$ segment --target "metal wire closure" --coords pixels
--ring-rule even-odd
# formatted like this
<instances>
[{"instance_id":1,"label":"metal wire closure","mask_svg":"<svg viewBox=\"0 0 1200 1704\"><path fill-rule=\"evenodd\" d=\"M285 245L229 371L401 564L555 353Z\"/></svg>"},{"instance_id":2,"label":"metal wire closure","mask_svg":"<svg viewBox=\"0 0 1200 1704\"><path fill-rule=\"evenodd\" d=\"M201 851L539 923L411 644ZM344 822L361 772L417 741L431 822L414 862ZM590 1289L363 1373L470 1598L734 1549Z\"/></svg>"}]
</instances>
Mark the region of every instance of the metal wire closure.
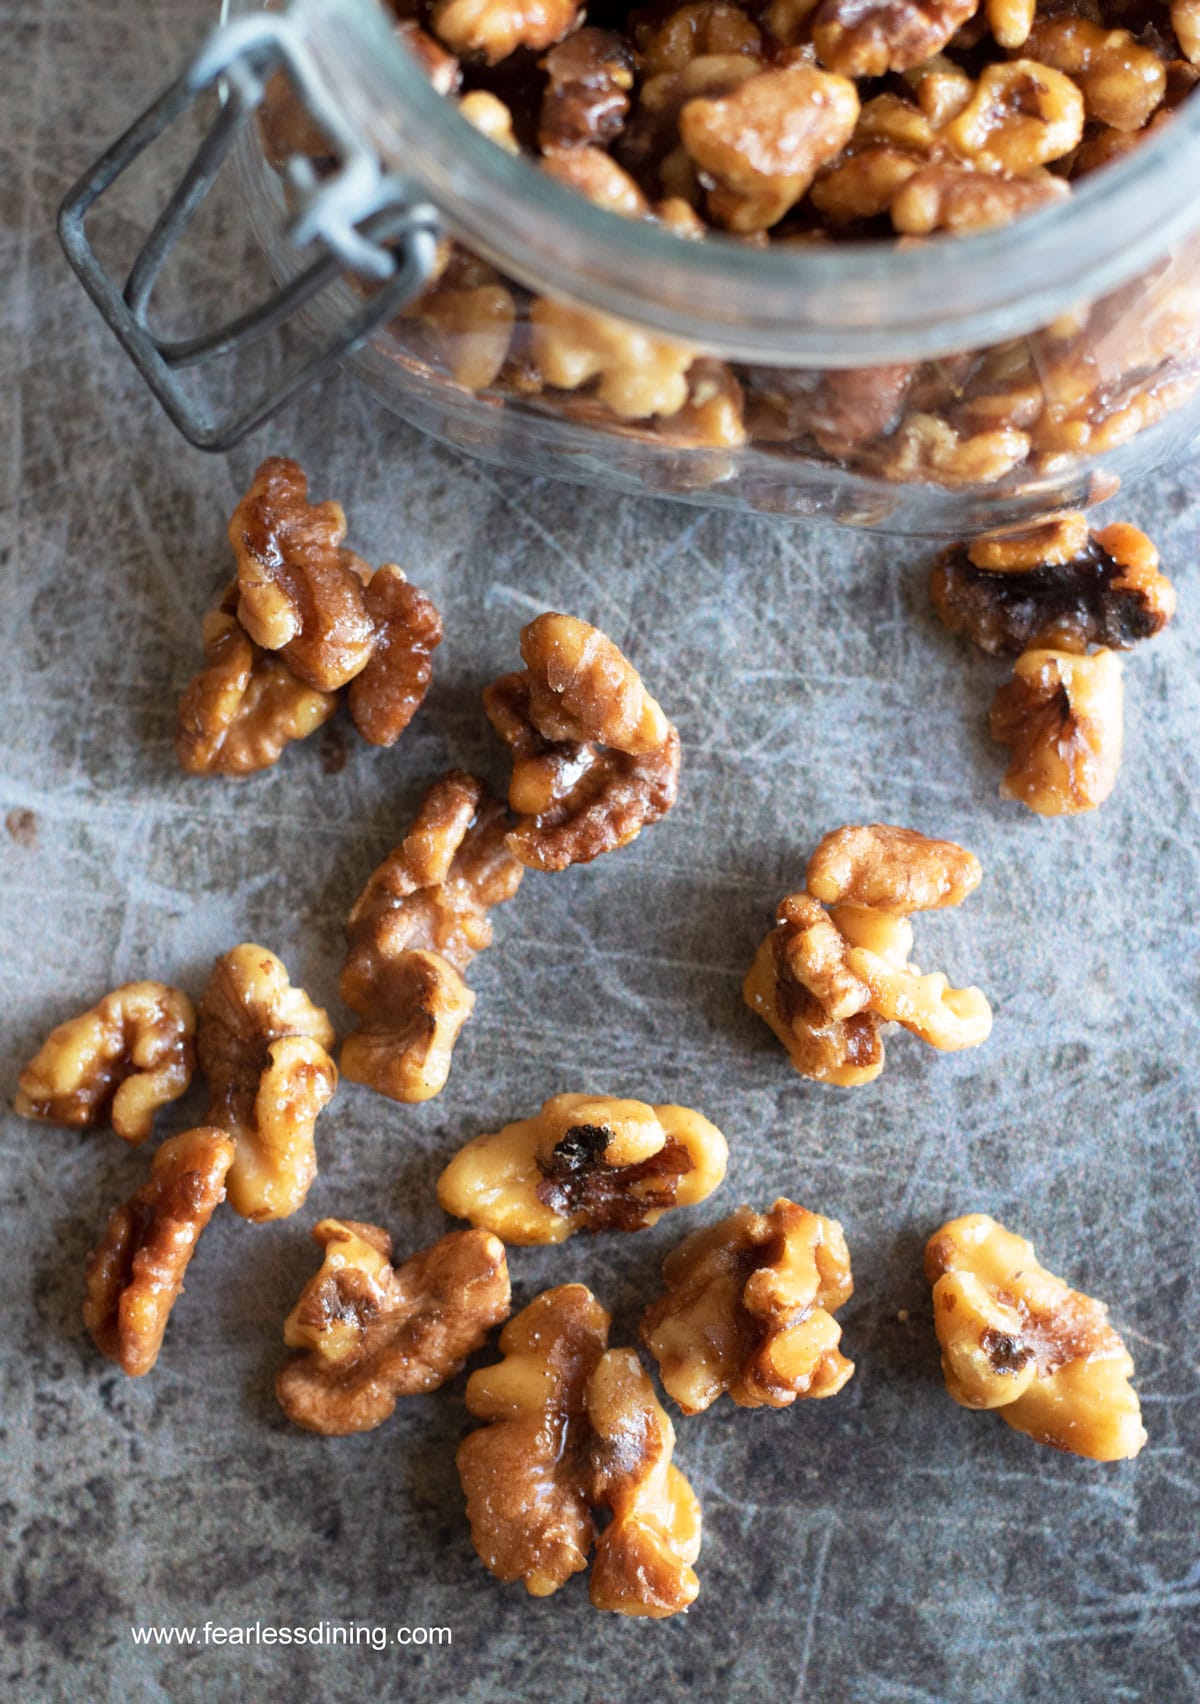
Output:
<instances>
[{"instance_id":1,"label":"metal wire closure","mask_svg":"<svg viewBox=\"0 0 1200 1704\"><path fill-rule=\"evenodd\" d=\"M413 199L411 185L388 173L331 101L297 24L284 13L245 17L216 31L182 75L81 178L62 203L58 224L60 241L83 286L178 429L196 447L217 452L233 446L350 351L426 286L434 268L439 220L434 205ZM237 138L261 102L267 80L279 69L329 142L337 171L318 179L309 160L295 156L285 168L296 210L285 232L295 248L316 247L319 257L273 297L211 333L172 341L156 336L148 320L152 296L164 265L217 177ZM130 165L220 79L225 87L222 108L152 228L121 288L102 266L84 230L88 212ZM307 301L346 272L377 286L329 342L286 372L270 394L226 418L214 419L204 402L186 394L176 375L244 349L279 328Z\"/></svg>"}]
</instances>

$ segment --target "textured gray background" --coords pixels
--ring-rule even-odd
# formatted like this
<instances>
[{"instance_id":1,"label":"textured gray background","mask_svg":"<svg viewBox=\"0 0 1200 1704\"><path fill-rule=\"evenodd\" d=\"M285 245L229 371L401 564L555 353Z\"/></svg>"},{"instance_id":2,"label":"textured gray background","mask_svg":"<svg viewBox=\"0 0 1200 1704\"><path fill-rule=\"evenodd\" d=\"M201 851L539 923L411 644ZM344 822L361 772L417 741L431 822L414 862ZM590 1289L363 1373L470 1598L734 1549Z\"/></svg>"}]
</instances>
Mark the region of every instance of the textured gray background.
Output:
<instances>
[{"instance_id":1,"label":"textured gray background","mask_svg":"<svg viewBox=\"0 0 1200 1704\"><path fill-rule=\"evenodd\" d=\"M1178 623L1128 668L1128 751L1117 794L1097 817L1047 824L1000 803L984 711L999 669L944 638L926 610L918 548L724 518L502 477L419 440L341 380L226 462L182 449L85 305L49 234L53 206L85 153L118 129L200 28L195 0L10 2L0 69L0 271L3 277L3 811L36 813L36 846L0 835L4 1094L46 1030L120 981L150 974L200 991L212 955L247 937L268 944L336 1018L343 913L431 777L451 762L504 773L477 694L514 657L518 625L547 605L594 619L628 650L684 734L684 795L673 817L621 854L558 877L531 875L471 975L479 1000L442 1098L409 1110L345 1086L320 1124L321 1176L296 1220L258 1229L223 1212L205 1235L154 1375L131 1383L96 1355L78 1319L82 1264L111 1207L134 1189L147 1160L115 1139L4 1120L3 1673L18 1700L459 1697L880 1700L1183 1700L1198 1696L1196 1443L1197 726L1195 462L1158 478L1112 512L1151 525L1182 591ZM680 1423L678 1456L704 1503L701 1598L688 1618L657 1626L596 1615L581 1580L541 1604L491 1581L471 1553L452 1457L467 1422L460 1379L361 1439L323 1440L287 1427L271 1395L283 1317L315 1263L306 1225L327 1212L383 1221L407 1250L441 1233L434 1176L460 1139L578 1087L700 1106L731 1138L730 1176L713 1208L788 1194L845 1222L859 1288L843 1319L856 1376L838 1399L778 1414L727 1410ZM338 727L244 786L184 778L170 751L176 699L197 664L199 617L229 572L223 522L259 455L269 449L301 457L319 494L341 497L364 555L399 559L442 606L448 631L425 712L391 754L354 745L336 774ZM875 818L909 823L973 847L987 878L962 911L918 924L918 959L984 986L997 1009L993 1040L979 1053L942 1058L900 1037L877 1084L845 1094L804 1085L738 998L743 967L816 838L833 824ZM948 1402L940 1383L919 1250L938 1221L985 1208L1035 1239L1049 1266L1108 1299L1135 1354L1150 1443L1137 1463L1104 1467L1058 1456ZM144 1652L130 1642L133 1622L450 1624L453 1647L427 1653ZM627 1342L664 1250L704 1208L644 1234L513 1254L517 1300L564 1279L587 1280L617 1313L614 1343ZM190 283L213 306L232 254L213 240ZM197 1090L157 1126L164 1135L203 1114Z\"/></svg>"}]
</instances>

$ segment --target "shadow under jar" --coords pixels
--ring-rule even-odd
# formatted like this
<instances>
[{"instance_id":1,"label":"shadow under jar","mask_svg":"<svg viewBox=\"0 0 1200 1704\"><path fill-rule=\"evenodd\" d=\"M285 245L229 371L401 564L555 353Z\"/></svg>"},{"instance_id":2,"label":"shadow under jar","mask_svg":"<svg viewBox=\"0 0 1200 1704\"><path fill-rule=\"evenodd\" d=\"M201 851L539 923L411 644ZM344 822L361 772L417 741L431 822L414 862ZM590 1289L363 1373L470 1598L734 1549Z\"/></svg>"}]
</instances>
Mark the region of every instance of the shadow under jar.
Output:
<instances>
[{"instance_id":1,"label":"shadow under jar","mask_svg":"<svg viewBox=\"0 0 1200 1704\"><path fill-rule=\"evenodd\" d=\"M408 422L472 454L512 468L709 505L927 536L961 536L1063 507L1087 507L1179 454L1200 431L1200 99L1184 57L1166 75L1188 79L1134 142L1089 120L1083 145L1115 157L1063 186L1078 154L1052 162L1054 200L1005 224L964 234L897 235L880 219L833 227L812 212L812 190L770 231L733 234L708 224L713 179L694 173L682 194L608 210L621 197L597 162L622 162L622 139L556 166L536 154L545 52L525 49L489 68L480 56L432 61L427 7L402 20L372 0L298 0L292 9L339 110L384 162L439 208L445 233L434 284L349 359L368 389ZM239 161L254 227L279 278L293 276L297 262L281 235L289 198L282 167L289 152L305 153L320 172L321 138L270 88L260 124L242 142ZM862 105L882 94L914 106L926 68L857 85ZM973 47L972 77L1013 58L990 43ZM310 311L331 325L344 307L336 292ZM504 119L503 101L523 147L491 139ZM610 4L597 21L624 30L627 8ZM964 80L963 70L942 58L931 69ZM633 53L633 121L643 71ZM463 110L458 110L463 90L485 93Z\"/></svg>"}]
</instances>

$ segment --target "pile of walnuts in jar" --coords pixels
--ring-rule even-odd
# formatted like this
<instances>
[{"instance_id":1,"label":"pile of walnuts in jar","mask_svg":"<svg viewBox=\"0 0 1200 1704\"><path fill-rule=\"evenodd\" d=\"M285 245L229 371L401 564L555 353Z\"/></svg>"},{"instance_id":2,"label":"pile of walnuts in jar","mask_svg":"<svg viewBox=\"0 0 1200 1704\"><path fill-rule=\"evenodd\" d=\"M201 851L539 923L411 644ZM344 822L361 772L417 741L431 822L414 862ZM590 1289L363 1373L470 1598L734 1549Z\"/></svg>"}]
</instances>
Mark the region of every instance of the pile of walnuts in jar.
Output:
<instances>
[{"instance_id":1,"label":"pile of walnuts in jar","mask_svg":"<svg viewBox=\"0 0 1200 1704\"><path fill-rule=\"evenodd\" d=\"M910 244L1002 226L1068 199L1074 186L1163 126L1200 80L1200 6L1184 0L928 0L657 0L644 7L562 0L392 0L398 34L433 84L477 130L603 210L654 223L686 242L714 233L748 246L805 248L876 239ZM442 242L433 281L391 327L406 356L468 391L494 393L571 421L684 449L731 452L746 446L838 465L887 482L1016 487L1117 448L1185 401L1200 383L1200 288L1193 275L1141 280L1034 333L993 347L909 364L806 370L725 361L592 309L525 290L453 240ZM262 116L265 153L276 167L297 151L319 162L328 148L278 79Z\"/></svg>"}]
</instances>

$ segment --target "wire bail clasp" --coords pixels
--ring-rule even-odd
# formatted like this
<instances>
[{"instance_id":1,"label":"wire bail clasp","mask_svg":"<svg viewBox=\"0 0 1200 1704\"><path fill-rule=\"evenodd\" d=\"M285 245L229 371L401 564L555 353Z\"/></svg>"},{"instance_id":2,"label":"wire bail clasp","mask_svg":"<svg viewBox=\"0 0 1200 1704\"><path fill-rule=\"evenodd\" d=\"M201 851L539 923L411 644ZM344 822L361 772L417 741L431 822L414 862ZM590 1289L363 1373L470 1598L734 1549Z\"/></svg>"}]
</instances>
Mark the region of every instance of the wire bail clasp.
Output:
<instances>
[{"instance_id":1,"label":"wire bail clasp","mask_svg":"<svg viewBox=\"0 0 1200 1704\"><path fill-rule=\"evenodd\" d=\"M194 446L214 452L230 448L366 339L373 330L419 294L433 274L439 233L439 213L401 178L384 172L375 153L346 121L328 92L299 27L287 14L260 14L218 28L181 76L81 178L63 201L57 226L64 251L87 292L175 425ZM262 101L267 82L278 71L284 72L295 95L329 141L337 169L320 178L307 158L295 155L285 167L294 209L285 233L297 250L313 245L319 256L268 300L213 332L173 341L156 335L148 321L151 299L165 263L215 181L233 146ZM226 418L213 418L205 404L184 392L177 373L238 352L282 326L307 302L345 272L376 286L324 347L294 365L267 396ZM130 166L212 87L223 84L221 109L142 246L122 287L107 273L87 237L84 221L92 208Z\"/></svg>"}]
</instances>

